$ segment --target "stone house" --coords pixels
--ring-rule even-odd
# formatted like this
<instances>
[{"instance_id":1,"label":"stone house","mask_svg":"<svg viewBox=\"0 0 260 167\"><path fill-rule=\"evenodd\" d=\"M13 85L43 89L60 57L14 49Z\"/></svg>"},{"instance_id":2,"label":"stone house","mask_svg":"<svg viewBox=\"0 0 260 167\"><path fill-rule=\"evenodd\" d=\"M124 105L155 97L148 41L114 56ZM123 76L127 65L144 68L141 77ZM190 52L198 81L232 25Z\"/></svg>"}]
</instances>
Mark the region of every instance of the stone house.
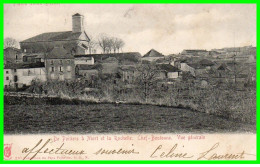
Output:
<instances>
[{"instance_id":1,"label":"stone house","mask_svg":"<svg viewBox=\"0 0 260 167\"><path fill-rule=\"evenodd\" d=\"M5 65L7 63L19 63L23 62L23 55L22 50L12 47L7 47L9 48L5 48L4 51L4 61Z\"/></svg>"},{"instance_id":2,"label":"stone house","mask_svg":"<svg viewBox=\"0 0 260 167\"><path fill-rule=\"evenodd\" d=\"M119 61L114 57L110 57L106 59L101 62L103 68L102 71L103 74L113 74L117 73L119 65Z\"/></svg>"},{"instance_id":3,"label":"stone house","mask_svg":"<svg viewBox=\"0 0 260 167\"><path fill-rule=\"evenodd\" d=\"M158 71L158 75L157 78L160 79L176 79L180 77L181 71L182 70L180 70L176 67L175 67L170 64L157 64L156 67Z\"/></svg>"},{"instance_id":4,"label":"stone house","mask_svg":"<svg viewBox=\"0 0 260 167\"><path fill-rule=\"evenodd\" d=\"M133 83L138 74L137 70L135 66L134 66L125 65L120 67L119 66L118 71L121 76L122 81L129 84Z\"/></svg>"},{"instance_id":5,"label":"stone house","mask_svg":"<svg viewBox=\"0 0 260 167\"><path fill-rule=\"evenodd\" d=\"M27 64L23 63L18 63L12 64L10 63L4 66L4 87L7 88L22 88L22 87L31 85L32 80L38 79L38 80L42 81L46 81L46 71L44 65L44 63L31 63Z\"/></svg>"},{"instance_id":6,"label":"stone house","mask_svg":"<svg viewBox=\"0 0 260 167\"><path fill-rule=\"evenodd\" d=\"M62 47L54 47L51 52L47 53L45 63L45 65L47 77L48 80L62 80L60 81L67 80L71 80L75 79L75 68L74 57L72 54Z\"/></svg>"},{"instance_id":7,"label":"stone house","mask_svg":"<svg viewBox=\"0 0 260 167\"><path fill-rule=\"evenodd\" d=\"M102 67L100 64L93 65L83 64L77 64L75 68L75 72L76 76L80 78L81 77L83 77L87 79L93 79L94 76L98 76L99 72L101 71Z\"/></svg>"}]
</instances>

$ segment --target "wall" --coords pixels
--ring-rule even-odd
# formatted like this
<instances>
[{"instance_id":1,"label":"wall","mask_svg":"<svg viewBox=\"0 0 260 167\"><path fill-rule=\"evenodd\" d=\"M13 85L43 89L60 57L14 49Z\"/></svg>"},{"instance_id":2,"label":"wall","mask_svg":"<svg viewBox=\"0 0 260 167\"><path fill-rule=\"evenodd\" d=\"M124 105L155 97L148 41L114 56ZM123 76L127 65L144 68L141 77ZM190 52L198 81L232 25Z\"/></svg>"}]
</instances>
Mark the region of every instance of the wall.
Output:
<instances>
[{"instance_id":1,"label":"wall","mask_svg":"<svg viewBox=\"0 0 260 167\"><path fill-rule=\"evenodd\" d=\"M94 69L92 70L79 70L79 75L84 77L88 79L90 79L92 75L96 75L97 77L98 73L98 70Z\"/></svg>"},{"instance_id":2,"label":"wall","mask_svg":"<svg viewBox=\"0 0 260 167\"><path fill-rule=\"evenodd\" d=\"M167 74L167 78L171 78L174 79L179 77L179 72L168 72Z\"/></svg>"},{"instance_id":3,"label":"wall","mask_svg":"<svg viewBox=\"0 0 260 167\"><path fill-rule=\"evenodd\" d=\"M180 69L183 71L190 72L194 77L195 75L195 69L191 67L185 63L181 63L181 65Z\"/></svg>"},{"instance_id":4,"label":"wall","mask_svg":"<svg viewBox=\"0 0 260 167\"><path fill-rule=\"evenodd\" d=\"M102 72L105 74L112 74L117 72L118 66L118 62L115 62L111 63L102 63L102 68L103 66Z\"/></svg>"},{"instance_id":5,"label":"wall","mask_svg":"<svg viewBox=\"0 0 260 167\"><path fill-rule=\"evenodd\" d=\"M22 69L17 69L18 83L28 85L26 86L31 85L31 81L35 79L38 79L42 81L46 81L46 72L44 67L40 68L36 68Z\"/></svg>"},{"instance_id":6,"label":"wall","mask_svg":"<svg viewBox=\"0 0 260 167\"><path fill-rule=\"evenodd\" d=\"M4 69L4 85L5 87L10 85L10 87L13 82L13 73L12 69ZM8 81L7 79L8 76Z\"/></svg>"},{"instance_id":7,"label":"wall","mask_svg":"<svg viewBox=\"0 0 260 167\"><path fill-rule=\"evenodd\" d=\"M80 58L75 58L75 65L79 64L83 64L92 65L94 64L94 58L92 57L78 57Z\"/></svg>"},{"instance_id":8,"label":"wall","mask_svg":"<svg viewBox=\"0 0 260 167\"><path fill-rule=\"evenodd\" d=\"M7 86L14 87L15 83L18 84L18 87L23 87L23 85L29 86L30 84L31 86L31 81L35 79L38 79L42 81L46 81L46 72L44 67L40 67L42 68L35 68L17 69L4 69L4 83L5 87ZM14 77L17 76L17 81L14 80ZM9 80L6 79L6 77L9 77ZM5 72L8 71L8 74Z\"/></svg>"},{"instance_id":9,"label":"wall","mask_svg":"<svg viewBox=\"0 0 260 167\"><path fill-rule=\"evenodd\" d=\"M164 57L143 57L142 60L152 61L156 61L155 60L163 58Z\"/></svg>"},{"instance_id":10,"label":"wall","mask_svg":"<svg viewBox=\"0 0 260 167\"><path fill-rule=\"evenodd\" d=\"M12 49L5 49L4 52L4 59L5 63L8 62L13 62L11 63L18 62L22 62L23 60L23 53L21 53Z\"/></svg>"}]
</instances>

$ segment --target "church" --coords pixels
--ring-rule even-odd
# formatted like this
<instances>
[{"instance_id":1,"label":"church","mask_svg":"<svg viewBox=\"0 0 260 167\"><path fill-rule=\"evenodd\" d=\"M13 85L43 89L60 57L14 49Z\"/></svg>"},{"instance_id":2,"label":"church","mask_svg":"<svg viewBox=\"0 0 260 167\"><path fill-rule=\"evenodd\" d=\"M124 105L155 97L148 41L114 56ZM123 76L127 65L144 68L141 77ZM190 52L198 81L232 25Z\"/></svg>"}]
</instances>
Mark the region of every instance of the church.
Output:
<instances>
[{"instance_id":1,"label":"church","mask_svg":"<svg viewBox=\"0 0 260 167\"><path fill-rule=\"evenodd\" d=\"M29 53L47 53L51 51L54 47L62 47L72 54L75 55L82 54L86 54L88 50L88 43L90 40L84 29L84 16L80 15L81 14L77 13L72 16L72 31L56 32L51 32L43 33L25 40L20 42L20 45L22 52Z\"/></svg>"}]
</instances>

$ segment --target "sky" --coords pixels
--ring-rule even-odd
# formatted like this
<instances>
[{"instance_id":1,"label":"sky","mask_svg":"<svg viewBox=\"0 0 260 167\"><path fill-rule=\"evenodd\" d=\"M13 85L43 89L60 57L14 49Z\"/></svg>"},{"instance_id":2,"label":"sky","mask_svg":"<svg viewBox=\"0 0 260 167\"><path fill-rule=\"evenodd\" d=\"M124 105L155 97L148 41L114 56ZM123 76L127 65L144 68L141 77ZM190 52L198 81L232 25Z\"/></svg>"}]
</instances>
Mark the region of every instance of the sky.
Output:
<instances>
[{"instance_id":1,"label":"sky","mask_svg":"<svg viewBox=\"0 0 260 167\"><path fill-rule=\"evenodd\" d=\"M180 52L184 49L206 49L208 50L216 48L245 46L250 45L256 46L256 4L4 4L4 38L9 37L15 38L16 40L21 41L39 34L47 32L72 31L72 14L79 13L84 16L84 28L88 35L95 39L101 34L106 34L110 36L121 38L125 41L124 52L139 52L143 55L151 49L154 49L166 55Z\"/></svg>"}]
</instances>

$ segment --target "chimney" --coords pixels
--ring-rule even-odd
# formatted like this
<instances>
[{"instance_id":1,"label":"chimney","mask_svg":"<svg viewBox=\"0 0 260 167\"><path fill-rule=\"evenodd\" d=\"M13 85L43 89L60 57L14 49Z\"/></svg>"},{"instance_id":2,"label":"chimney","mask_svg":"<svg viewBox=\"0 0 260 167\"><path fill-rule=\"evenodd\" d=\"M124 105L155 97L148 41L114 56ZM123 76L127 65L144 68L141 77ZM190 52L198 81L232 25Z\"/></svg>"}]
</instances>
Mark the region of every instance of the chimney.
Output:
<instances>
[{"instance_id":1,"label":"chimney","mask_svg":"<svg viewBox=\"0 0 260 167\"><path fill-rule=\"evenodd\" d=\"M84 23L83 25L84 20L84 16L83 16L78 13L77 13L73 15L72 18L72 32L84 32Z\"/></svg>"}]
</instances>

